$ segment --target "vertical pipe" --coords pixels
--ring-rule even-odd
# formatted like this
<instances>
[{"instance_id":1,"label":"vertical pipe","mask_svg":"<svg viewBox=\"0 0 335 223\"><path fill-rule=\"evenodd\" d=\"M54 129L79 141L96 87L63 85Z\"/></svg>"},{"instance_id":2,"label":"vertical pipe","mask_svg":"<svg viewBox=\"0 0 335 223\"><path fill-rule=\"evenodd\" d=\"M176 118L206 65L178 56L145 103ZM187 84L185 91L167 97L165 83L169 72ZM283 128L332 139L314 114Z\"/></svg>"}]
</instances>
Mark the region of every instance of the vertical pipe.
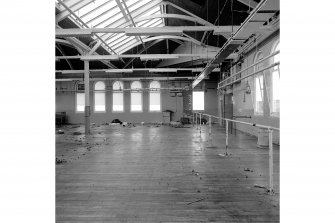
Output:
<instances>
[{"instance_id":1,"label":"vertical pipe","mask_svg":"<svg viewBox=\"0 0 335 223\"><path fill-rule=\"evenodd\" d=\"M192 119L193 121L192 122L194 128L194 121L195 117L193 112L192 114L193 114Z\"/></svg>"},{"instance_id":2,"label":"vertical pipe","mask_svg":"<svg viewBox=\"0 0 335 223\"><path fill-rule=\"evenodd\" d=\"M196 130L198 130L198 114L196 112Z\"/></svg>"},{"instance_id":3,"label":"vertical pipe","mask_svg":"<svg viewBox=\"0 0 335 223\"><path fill-rule=\"evenodd\" d=\"M274 190L273 189L273 131L272 129L268 129L269 137L269 171L270 183L269 181L270 186L269 190L270 194L273 194Z\"/></svg>"},{"instance_id":4,"label":"vertical pipe","mask_svg":"<svg viewBox=\"0 0 335 223\"><path fill-rule=\"evenodd\" d=\"M200 114L200 126L199 124L200 130L200 135L201 133L201 124L202 126L201 117L201 112Z\"/></svg>"},{"instance_id":5,"label":"vertical pipe","mask_svg":"<svg viewBox=\"0 0 335 223\"><path fill-rule=\"evenodd\" d=\"M224 155L228 155L228 120L226 120L226 147L225 145L226 149L226 154Z\"/></svg>"},{"instance_id":6,"label":"vertical pipe","mask_svg":"<svg viewBox=\"0 0 335 223\"><path fill-rule=\"evenodd\" d=\"M209 142L210 146L213 146L212 139L212 122L211 124L212 120L210 115L209 118Z\"/></svg>"},{"instance_id":7,"label":"vertical pipe","mask_svg":"<svg viewBox=\"0 0 335 223\"><path fill-rule=\"evenodd\" d=\"M89 61L84 61L84 75L85 93L85 135L89 135L90 133L90 96L89 91L90 93L89 84Z\"/></svg>"}]
</instances>

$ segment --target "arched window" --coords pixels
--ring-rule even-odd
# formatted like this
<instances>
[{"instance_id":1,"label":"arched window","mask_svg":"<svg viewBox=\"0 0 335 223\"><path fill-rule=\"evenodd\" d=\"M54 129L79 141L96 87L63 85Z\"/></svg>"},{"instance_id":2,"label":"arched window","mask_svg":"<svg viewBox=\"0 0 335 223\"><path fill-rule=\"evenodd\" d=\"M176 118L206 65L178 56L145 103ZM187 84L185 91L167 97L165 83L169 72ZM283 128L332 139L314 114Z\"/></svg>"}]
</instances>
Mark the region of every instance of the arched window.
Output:
<instances>
[{"instance_id":1,"label":"arched window","mask_svg":"<svg viewBox=\"0 0 335 223\"><path fill-rule=\"evenodd\" d=\"M133 81L131 84L131 111L133 112L137 112L142 111L142 94L141 90L142 86L141 82L137 81Z\"/></svg>"},{"instance_id":2,"label":"arched window","mask_svg":"<svg viewBox=\"0 0 335 223\"><path fill-rule=\"evenodd\" d=\"M84 112L85 108L85 92L84 94L85 87L83 82L77 82L75 88L76 88L75 101L76 112Z\"/></svg>"},{"instance_id":3,"label":"arched window","mask_svg":"<svg viewBox=\"0 0 335 223\"><path fill-rule=\"evenodd\" d=\"M105 112L105 83L103 81L99 81L95 83L94 88L94 111L99 112Z\"/></svg>"},{"instance_id":4,"label":"arched window","mask_svg":"<svg viewBox=\"0 0 335 223\"><path fill-rule=\"evenodd\" d=\"M280 81L280 74L279 67L278 65L274 67L272 71L272 86L271 105L271 115L275 116L279 116L280 108L280 89L279 85ZM280 50L280 43L278 40L274 45L272 52L272 53ZM280 60L280 54L278 54L273 57L273 63L279 62Z\"/></svg>"},{"instance_id":5,"label":"arched window","mask_svg":"<svg viewBox=\"0 0 335 223\"><path fill-rule=\"evenodd\" d=\"M264 85L263 72L259 72L261 73L257 73L254 77L254 113L257 115L263 115L264 95ZM254 64L264 58L261 52L258 52L255 57ZM262 69L263 67L263 62L258 64L255 67L255 72Z\"/></svg>"},{"instance_id":6,"label":"arched window","mask_svg":"<svg viewBox=\"0 0 335 223\"><path fill-rule=\"evenodd\" d=\"M157 81L152 81L150 84L149 89L150 87L149 100L149 111L161 111L161 100L160 87L161 87L159 82Z\"/></svg>"},{"instance_id":7,"label":"arched window","mask_svg":"<svg viewBox=\"0 0 335 223\"><path fill-rule=\"evenodd\" d=\"M123 88L124 90L123 82L119 81L115 81L113 84L112 89L113 87L113 94L112 111L115 112L122 112L124 111L123 96Z\"/></svg>"}]
</instances>

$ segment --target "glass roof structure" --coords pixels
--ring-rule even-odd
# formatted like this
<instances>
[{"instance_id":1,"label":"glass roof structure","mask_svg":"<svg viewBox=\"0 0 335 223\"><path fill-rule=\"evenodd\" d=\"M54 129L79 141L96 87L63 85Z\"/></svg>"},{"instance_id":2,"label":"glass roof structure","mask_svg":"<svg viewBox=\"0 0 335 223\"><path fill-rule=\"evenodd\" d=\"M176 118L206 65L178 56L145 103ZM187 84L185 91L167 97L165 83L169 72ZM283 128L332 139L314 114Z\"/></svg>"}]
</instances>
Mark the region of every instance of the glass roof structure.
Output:
<instances>
[{"instance_id":1,"label":"glass roof structure","mask_svg":"<svg viewBox=\"0 0 335 223\"><path fill-rule=\"evenodd\" d=\"M136 22L137 18L161 14L163 13L162 0L62 0L62 2L74 12L76 16L72 15L68 16L80 26L78 27L83 27L82 23L78 19L78 18L90 28L116 28L139 27L164 27L164 22L163 18L155 18ZM96 35L99 35L109 47L117 54L121 54L140 44L144 38L148 38L148 36L128 36L124 33L100 33ZM93 35L94 40L98 38ZM64 9L61 12L68 10Z\"/></svg>"}]
</instances>

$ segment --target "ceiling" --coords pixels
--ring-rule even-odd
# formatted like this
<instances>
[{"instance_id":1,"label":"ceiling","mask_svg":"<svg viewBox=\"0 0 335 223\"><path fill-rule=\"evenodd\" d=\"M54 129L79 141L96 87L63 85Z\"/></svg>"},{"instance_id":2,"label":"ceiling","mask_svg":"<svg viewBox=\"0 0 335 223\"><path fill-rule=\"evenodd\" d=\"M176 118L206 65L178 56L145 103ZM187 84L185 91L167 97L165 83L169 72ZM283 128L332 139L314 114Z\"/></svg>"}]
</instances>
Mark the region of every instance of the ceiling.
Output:
<instances>
[{"instance_id":1,"label":"ceiling","mask_svg":"<svg viewBox=\"0 0 335 223\"><path fill-rule=\"evenodd\" d=\"M205 25L209 22L211 25L220 26L238 26L247 18L252 8L247 4L249 0L189 0L105 0L56 0L56 29L68 29L79 28L83 29L106 28L113 28L120 27L124 28L137 27L195 26ZM147 35L139 36L128 36L124 33L95 33L90 36L83 37L56 37L56 56L71 56L80 55L96 48L94 54L99 55L150 54L162 54L173 53L180 50L185 44L191 43L191 48L202 48L203 52L209 49L219 49L227 40L223 35L213 35L213 31L196 31L188 32L183 32L182 38L169 36L168 38ZM165 63L164 59L158 60L142 60L139 58L123 58L119 60L101 61L90 61L90 69L106 69L111 68L115 69L130 68L150 68L161 67ZM78 59L64 59L56 60L56 70L84 70L84 61ZM187 68L200 67L208 62L208 59L189 59L191 60L181 63L170 64L166 67L180 67ZM171 16L167 18L162 17L162 15L176 14L181 16ZM223 66L230 63L230 59L223 61ZM258 4L259 0L253 0L254 4ZM178 18L182 16L188 20ZM150 17L143 21L143 17ZM58 73L55 78L59 77Z\"/></svg>"}]
</instances>

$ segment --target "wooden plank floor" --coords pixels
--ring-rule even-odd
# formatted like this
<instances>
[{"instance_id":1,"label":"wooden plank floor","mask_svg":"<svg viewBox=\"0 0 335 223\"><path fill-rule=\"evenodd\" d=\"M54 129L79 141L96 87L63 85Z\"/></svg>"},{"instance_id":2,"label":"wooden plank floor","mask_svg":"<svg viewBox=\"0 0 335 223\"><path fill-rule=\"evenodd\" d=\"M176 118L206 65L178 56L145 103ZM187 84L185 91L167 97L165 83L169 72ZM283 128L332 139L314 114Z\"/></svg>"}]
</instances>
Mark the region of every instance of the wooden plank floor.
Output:
<instances>
[{"instance_id":1,"label":"wooden plank floor","mask_svg":"<svg viewBox=\"0 0 335 223\"><path fill-rule=\"evenodd\" d=\"M207 148L207 127L203 127L204 133L200 134L195 128L174 128L166 126L157 127L139 126L130 128L103 125L93 128L91 136L86 138L82 135L74 136L73 131L83 132L83 126L75 128L65 127L65 134L56 135L56 157L67 162L56 164L56 222L63 222L279 222L279 148L274 146L274 171L275 195L268 195L265 189L254 187L254 184L268 186L268 150L256 148L256 138L240 133L236 136L230 134L230 156L226 158L217 155L224 152L225 135L223 129L214 125L214 143L218 148ZM252 171L244 171L247 167Z\"/></svg>"}]
</instances>

